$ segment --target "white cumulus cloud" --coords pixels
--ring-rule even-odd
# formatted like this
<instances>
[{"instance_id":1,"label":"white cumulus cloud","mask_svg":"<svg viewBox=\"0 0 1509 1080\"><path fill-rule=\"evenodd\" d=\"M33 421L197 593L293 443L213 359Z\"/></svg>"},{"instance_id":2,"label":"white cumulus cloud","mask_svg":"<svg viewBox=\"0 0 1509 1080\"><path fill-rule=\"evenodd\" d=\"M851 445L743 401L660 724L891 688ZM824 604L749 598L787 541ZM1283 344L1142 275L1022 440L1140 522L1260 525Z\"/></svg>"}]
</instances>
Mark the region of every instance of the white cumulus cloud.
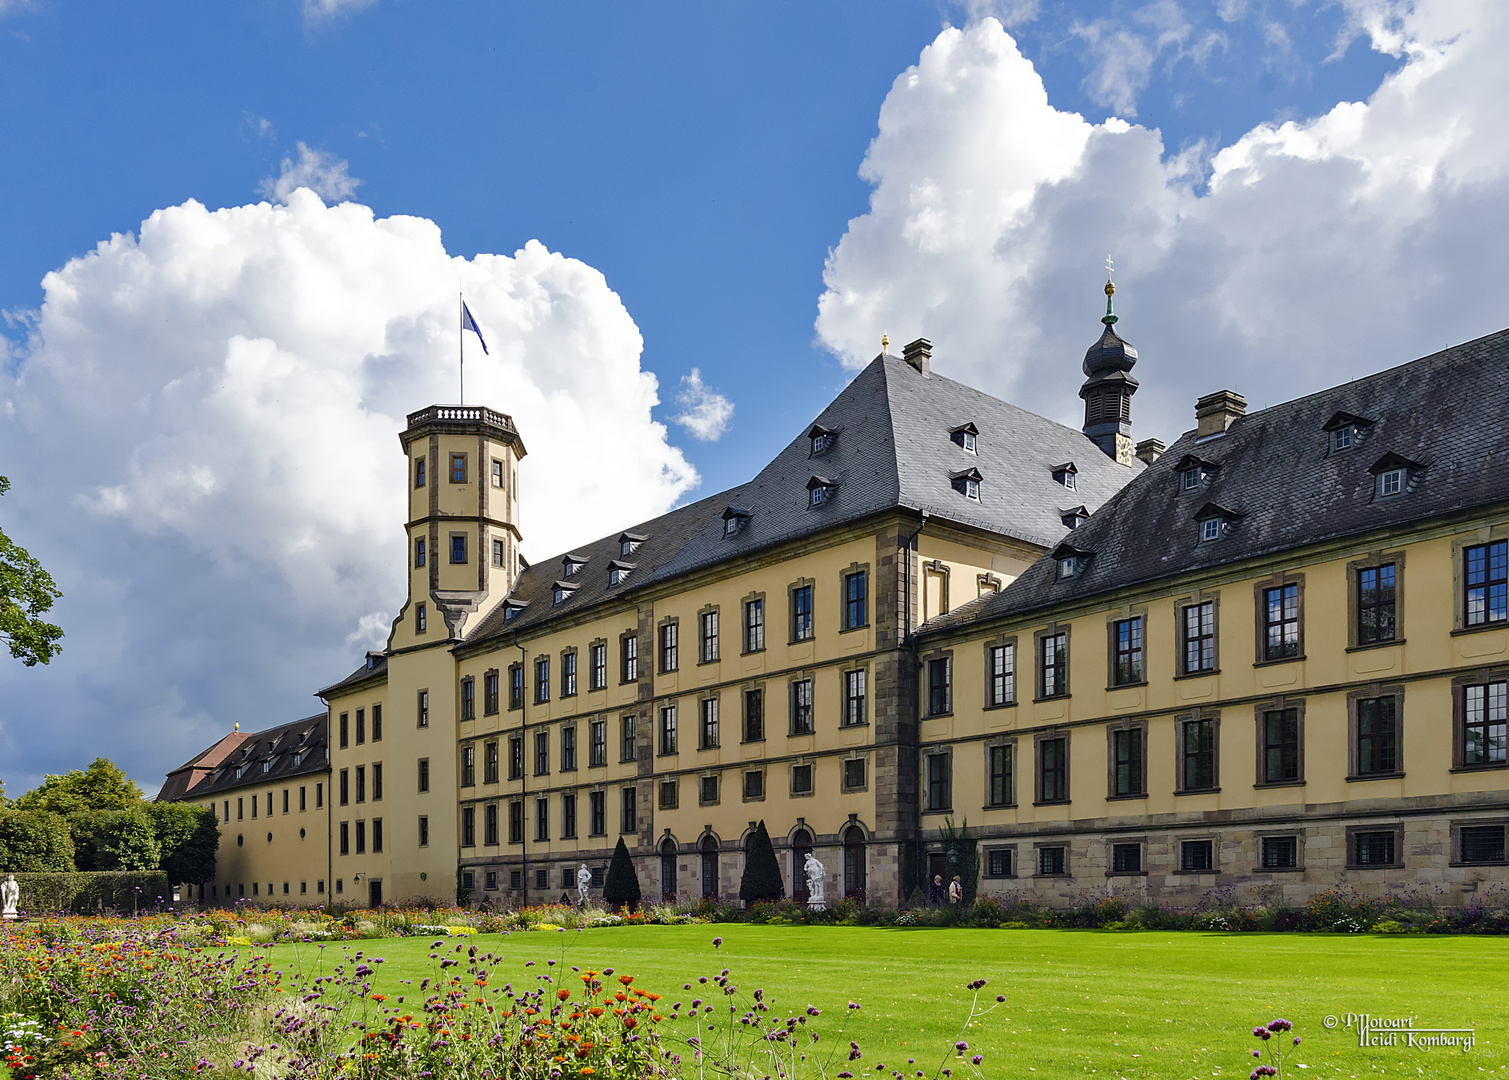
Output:
<instances>
[{"instance_id":1,"label":"white cumulus cloud","mask_svg":"<svg viewBox=\"0 0 1509 1080\"><path fill-rule=\"evenodd\" d=\"M301 141L297 143L297 160L287 157L282 160L280 176L263 178L259 185L259 193L274 202L286 203L294 191L306 187L327 202L342 202L350 199L362 181L349 175L349 166L347 162L323 151L311 148ZM265 134L271 127L267 121L260 119L259 124L268 126L257 130L259 134Z\"/></svg>"},{"instance_id":2,"label":"white cumulus cloud","mask_svg":"<svg viewBox=\"0 0 1509 1080\"><path fill-rule=\"evenodd\" d=\"M1191 426L1194 396L1226 386L1245 392L1254 408L1378 369L1502 327L1506 321L1500 293L1509 263L1509 145L1500 136L1509 75L1496 46L1509 28L1509 8L1483 0L1426 0L1410 5L1359 1L1348 4L1350 21L1379 49L1406 58L1363 102L1343 102L1311 121L1259 126L1209 157L1204 147L1169 157L1157 131L1115 120L1099 124L1052 107L1037 73L994 19L944 31L892 85L860 174L873 185L869 212L853 220L828 260L817 322L820 339L852 368L871 357L883 326L898 340L929 336L937 369L1077 424L1080 357L1098 335L1104 255L1116 256L1120 328L1139 348L1142 389L1134 403L1134 436L1170 438Z\"/></svg>"},{"instance_id":3,"label":"white cumulus cloud","mask_svg":"<svg viewBox=\"0 0 1509 1080\"><path fill-rule=\"evenodd\" d=\"M706 385L698 368L693 368L690 374L682 377L680 389L675 401L683 410L672 418L698 440L715 442L727 431L734 413L734 405L729 399Z\"/></svg>"},{"instance_id":4,"label":"white cumulus cloud","mask_svg":"<svg viewBox=\"0 0 1509 1080\"><path fill-rule=\"evenodd\" d=\"M317 23L329 20L337 16L352 13L373 5L378 0L303 0L303 12L307 23Z\"/></svg>"},{"instance_id":5,"label":"white cumulus cloud","mask_svg":"<svg viewBox=\"0 0 1509 1080\"><path fill-rule=\"evenodd\" d=\"M318 710L312 691L347 674L364 649L380 642L404 595L406 464L397 441L408 411L457 400L458 278L493 352L468 349L466 399L512 414L528 451L520 470L524 551L537 559L668 509L698 481L696 473L651 414L658 401L656 377L640 368L641 333L600 272L532 241L511 255L451 256L434 222L416 217L377 218L359 203L327 204L301 188L284 205L256 204L212 211L194 201L155 212L134 235L116 235L44 278L45 300L0 378L0 460L16 486L6 499L6 530L45 561L66 593L56 612L67 633L63 655L46 668L0 665L0 748L12 790L24 790L23 777L63 766L56 747L80 744L123 761L145 780L188 757L236 721L264 727Z\"/></svg>"}]
</instances>

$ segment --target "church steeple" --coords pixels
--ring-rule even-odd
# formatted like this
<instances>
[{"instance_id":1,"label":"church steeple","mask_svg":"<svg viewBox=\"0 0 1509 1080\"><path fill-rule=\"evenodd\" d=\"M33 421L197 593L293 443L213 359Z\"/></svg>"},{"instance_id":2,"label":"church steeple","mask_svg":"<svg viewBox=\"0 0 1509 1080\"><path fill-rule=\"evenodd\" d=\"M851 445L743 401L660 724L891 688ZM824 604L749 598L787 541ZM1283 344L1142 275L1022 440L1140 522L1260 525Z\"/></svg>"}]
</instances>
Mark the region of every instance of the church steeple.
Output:
<instances>
[{"instance_id":1,"label":"church steeple","mask_svg":"<svg viewBox=\"0 0 1509 1080\"><path fill-rule=\"evenodd\" d=\"M1107 257L1108 279L1104 289L1107 299L1106 315L1101 320L1105 328L1099 340L1085 354L1082 369L1087 378L1078 393L1085 403L1084 433L1119 464L1130 465L1135 456L1131 432L1130 402L1138 387L1138 380L1130 373L1138 358L1137 350L1116 332L1114 325L1118 320L1113 308L1114 283L1111 279L1111 259Z\"/></svg>"}]
</instances>

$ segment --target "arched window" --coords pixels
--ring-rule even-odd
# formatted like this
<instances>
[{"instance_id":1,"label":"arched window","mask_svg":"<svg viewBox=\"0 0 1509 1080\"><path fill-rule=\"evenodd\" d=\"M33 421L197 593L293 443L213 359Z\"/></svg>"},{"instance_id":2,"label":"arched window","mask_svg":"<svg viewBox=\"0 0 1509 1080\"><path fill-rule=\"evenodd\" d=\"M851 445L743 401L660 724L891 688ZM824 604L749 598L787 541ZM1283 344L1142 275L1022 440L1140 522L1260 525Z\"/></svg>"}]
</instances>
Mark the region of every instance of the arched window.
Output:
<instances>
[{"instance_id":1,"label":"arched window","mask_svg":"<svg viewBox=\"0 0 1509 1080\"><path fill-rule=\"evenodd\" d=\"M719 891L719 843L713 836L705 836L701 842L701 891L704 899L717 899Z\"/></svg>"},{"instance_id":2,"label":"arched window","mask_svg":"<svg viewBox=\"0 0 1509 1080\"><path fill-rule=\"evenodd\" d=\"M843 833L844 897L864 903L866 883L865 846L863 831L856 825L850 825Z\"/></svg>"},{"instance_id":3,"label":"arched window","mask_svg":"<svg viewBox=\"0 0 1509 1080\"><path fill-rule=\"evenodd\" d=\"M677 893L677 862L678 848L675 839L667 837L660 844L660 873L662 898L666 900L674 900Z\"/></svg>"},{"instance_id":4,"label":"arched window","mask_svg":"<svg viewBox=\"0 0 1509 1080\"><path fill-rule=\"evenodd\" d=\"M806 903L809 897L804 869L805 857L812 849L812 836L805 828L797 830L792 837L792 882L791 897L800 903Z\"/></svg>"}]
</instances>

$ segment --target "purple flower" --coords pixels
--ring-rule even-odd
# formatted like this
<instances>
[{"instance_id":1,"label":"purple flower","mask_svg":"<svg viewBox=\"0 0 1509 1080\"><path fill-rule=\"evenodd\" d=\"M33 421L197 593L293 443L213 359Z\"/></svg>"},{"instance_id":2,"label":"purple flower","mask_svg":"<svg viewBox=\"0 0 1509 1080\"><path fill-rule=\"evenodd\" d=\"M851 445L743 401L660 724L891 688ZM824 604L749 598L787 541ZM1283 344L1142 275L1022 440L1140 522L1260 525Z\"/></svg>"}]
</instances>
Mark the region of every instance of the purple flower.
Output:
<instances>
[{"instance_id":1,"label":"purple flower","mask_svg":"<svg viewBox=\"0 0 1509 1080\"><path fill-rule=\"evenodd\" d=\"M984 1055L976 1054L971 1057L971 1063L976 1066L982 1065Z\"/></svg>"},{"instance_id":2,"label":"purple flower","mask_svg":"<svg viewBox=\"0 0 1509 1080\"><path fill-rule=\"evenodd\" d=\"M1279 1032L1292 1030L1293 1024L1285 1019L1280 1018L1272 1020L1267 1026L1269 1030L1276 1033Z\"/></svg>"},{"instance_id":3,"label":"purple flower","mask_svg":"<svg viewBox=\"0 0 1509 1080\"><path fill-rule=\"evenodd\" d=\"M719 948L723 944L723 940L721 936L719 936L714 938L712 943L715 948Z\"/></svg>"}]
</instances>

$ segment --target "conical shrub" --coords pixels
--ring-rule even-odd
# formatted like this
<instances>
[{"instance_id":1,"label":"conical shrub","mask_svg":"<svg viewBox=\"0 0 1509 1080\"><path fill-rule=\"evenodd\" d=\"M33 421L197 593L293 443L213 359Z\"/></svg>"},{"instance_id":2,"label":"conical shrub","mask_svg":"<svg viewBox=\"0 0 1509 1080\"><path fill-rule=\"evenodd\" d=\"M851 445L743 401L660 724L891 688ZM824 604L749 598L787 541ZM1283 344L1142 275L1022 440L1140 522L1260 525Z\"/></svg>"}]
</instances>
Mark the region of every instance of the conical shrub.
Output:
<instances>
[{"instance_id":1,"label":"conical shrub","mask_svg":"<svg viewBox=\"0 0 1509 1080\"><path fill-rule=\"evenodd\" d=\"M784 899L784 886L782 874L765 823L761 820L751 841L740 886L740 897L747 905L759 900L776 901Z\"/></svg>"},{"instance_id":2,"label":"conical shrub","mask_svg":"<svg viewBox=\"0 0 1509 1080\"><path fill-rule=\"evenodd\" d=\"M636 871L624 840L620 837L611 860L604 884L603 899L611 910L626 907L636 911L641 899L641 890Z\"/></svg>"}]
</instances>

